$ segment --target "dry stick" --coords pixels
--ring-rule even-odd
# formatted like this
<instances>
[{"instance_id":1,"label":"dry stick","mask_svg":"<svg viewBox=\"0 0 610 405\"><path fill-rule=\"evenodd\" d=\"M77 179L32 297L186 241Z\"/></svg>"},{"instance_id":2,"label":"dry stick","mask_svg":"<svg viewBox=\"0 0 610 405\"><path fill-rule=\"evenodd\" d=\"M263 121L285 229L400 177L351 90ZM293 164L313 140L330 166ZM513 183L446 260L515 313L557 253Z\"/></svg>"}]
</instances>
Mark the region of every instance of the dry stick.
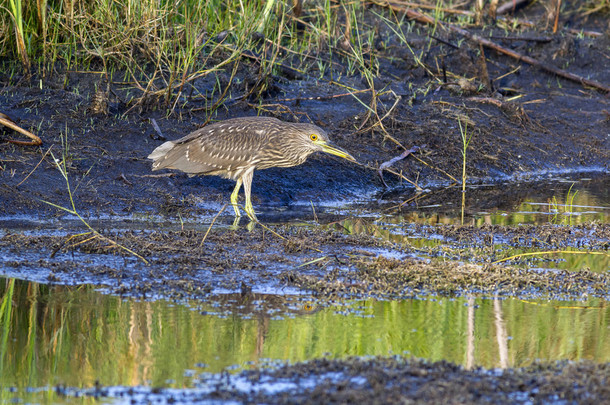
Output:
<instances>
[{"instance_id":1,"label":"dry stick","mask_svg":"<svg viewBox=\"0 0 610 405\"><path fill-rule=\"evenodd\" d=\"M223 206L215 216L211 222L205 234L200 243L199 248L201 248L207 237L212 228L213 225L219 216L226 208L228 204L226 202Z\"/></svg>"},{"instance_id":2,"label":"dry stick","mask_svg":"<svg viewBox=\"0 0 610 405\"><path fill-rule=\"evenodd\" d=\"M23 141L13 140L9 139L8 142L19 145L26 146L38 146L42 144L42 140L37 136L30 132L20 127L11 119L4 113L0 113L0 124L8 127L14 130L23 134L32 139L32 141Z\"/></svg>"},{"instance_id":3,"label":"dry stick","mask_svg":"<svg viewBox=\"0 0 610 405\"><path fill-rule=\"evenodd\" d=\"M610 92L610 87L596 81L587 79L583 77L570 73L553 66L545 64L535 59L506 48L502 47L495 43L454 25L437 21L436 23L446 28L467 38L503 54L507 55L541 69L572 81L581 83L606 92ZM404 11L409 18L425 24L435 24L435 20L432 18L416 11L397 6L389 2L376 2L375 3L382 6L388 7L395 11Z\"/></svg>"},{"instance_id":4,"label":"dry stick","mask_svg":"<svg viewBox=\"0 0 610 405\"><path fill-rule=\"evenodd\" d=\"M546 64L530 57L500 46L492 42L458 27L451 25L447 25L451 30L461 34L472 40L496 51L512 57L551 73L569 80L583 84L606 92L610 92L610 87L596 81L588 79L563 70L551 65Z\"/></svg>"}]
</instances>

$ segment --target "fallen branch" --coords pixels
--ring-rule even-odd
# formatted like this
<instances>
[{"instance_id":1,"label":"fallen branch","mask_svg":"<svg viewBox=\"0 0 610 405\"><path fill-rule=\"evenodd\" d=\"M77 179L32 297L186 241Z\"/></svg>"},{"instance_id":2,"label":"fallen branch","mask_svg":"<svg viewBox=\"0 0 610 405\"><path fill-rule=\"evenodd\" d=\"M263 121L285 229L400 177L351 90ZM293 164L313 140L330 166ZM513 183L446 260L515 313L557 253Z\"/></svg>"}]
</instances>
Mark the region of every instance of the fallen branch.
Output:
<instances>
[{"instance_id":1,"label":"fallen branch","mask_svg":"<svg viewBox=\"0 0 610 405\"><path fill-rule=\"evenodd\" d=\"M32 139L32 141L22 141L9 139L8 142L19 145L26 146L38 146L42 144L42 140L37 136L30 132L20 127L9 117L6 114L0 113L0 124L1 124L23 134Z\"/></svg>"}]
</instances>

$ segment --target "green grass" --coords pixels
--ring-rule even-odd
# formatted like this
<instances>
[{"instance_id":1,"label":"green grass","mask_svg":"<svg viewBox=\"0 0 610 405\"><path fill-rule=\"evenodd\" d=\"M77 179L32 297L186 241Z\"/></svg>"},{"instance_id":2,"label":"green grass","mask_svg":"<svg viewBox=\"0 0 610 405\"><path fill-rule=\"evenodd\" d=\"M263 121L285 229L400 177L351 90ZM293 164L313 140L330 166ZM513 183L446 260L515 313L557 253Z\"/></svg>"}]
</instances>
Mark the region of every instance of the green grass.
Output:
<instances>
[{"instance_id":1,"label":"green grass","mask_svg":"<svg viewBox=\"0 0 610 405\"><path fill-rule=\"evenodd\" d=\"M195 0L178 1L94 0L90 2L8 0L8 7L0 8L0 55L7 60L20 61L29 75L31 71L44 77L56 71L82 71L104 76L107 82L112 81L115 73L127 73L122 82L127 83L132 99L127 101L133 106L140 106L151 100L158 100L172 112L187 95L204 99L207 108L212 111L220 106L223 100L232 97L229 89L235 82L221 83L216 76L221 73L232 72L231 78L244 76L234 74L238 68L257 68L255 83L248 88L248 98L257 99L268 89L269 79L279 74L287 66L304 75L335 83L347 76L361 75L373 90L373 78L380 73L374 45L377 27L365 22L365 6L359 1L339 2L328 0L305 2L302 15L294 16L291 1ZM217 83L203 94L192 83L207 76L215 78ZM242 57L245 50L259 56L256 62ZM375 95L369 108L375 110Z\"/></svg>"},{"instance_id":2,"label":"green grass","mask_svg":"<svg viewBox=\"0 0 610 405\"><path fill-rule=\"evenodd\" d=\"M550 220L551 223L556 224L572 225L572 220L574 212L574 200L577 194L578 194L578 190L572 192L572 189L575 183L573 183L568 190L563 205L560 201L555 195L549 202L549 213L552 214Z\"/></svg>"},{"instance_id":3,"label":"green grass","mask_svg":"<svg viewBox=\"0 0 610 405\"><path fill-rule=\"evenodd\" d=\"M466 172L467 154L467 150L469 146L473 136L474 132L468 133L468 121L466 120L462 126L462 120L458 118L458 123L462 145L461 153L462 155L462 191L461 214L461 220L462 226L464 223L465 203L466 191L467 176Z\"/></svg>"}]
</instances>

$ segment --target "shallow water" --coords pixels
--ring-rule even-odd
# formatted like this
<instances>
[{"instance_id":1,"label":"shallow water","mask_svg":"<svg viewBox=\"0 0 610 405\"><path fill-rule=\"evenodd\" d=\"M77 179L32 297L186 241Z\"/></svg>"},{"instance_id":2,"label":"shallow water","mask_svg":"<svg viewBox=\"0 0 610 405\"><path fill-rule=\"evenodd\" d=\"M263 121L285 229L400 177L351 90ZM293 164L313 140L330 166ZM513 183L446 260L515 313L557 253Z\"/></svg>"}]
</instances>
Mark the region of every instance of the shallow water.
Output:
<instances>
[{"instance_id":1,"label":"shallow water","mask_svg":"<svg viewBox=\"0 0 610 405\"><path fill-rule=\"evenodd\" d=\"M27 389L52 386L93 387L97 382L105 386L191 387L193 378L203 372L235 371L287 361L293 362L322 357L341 358L352 355L358 356L399 354L432 360L445 360L468 367L506 368L529 365L536 360L586 359L598 362L610 362L610 309L603 300L595 299L571 302L470 298L453 299L425 297L396 301L362 300L315 307L306 296L278 296L257 294L246 298L238 294L216 296L208 303L171 303L164 300L144 301L103 294L86 285L77 287L53 286L3 278L0 282L2 338L0 385L6 388L0 394L3 400L22 396ZM7 387L14 387L15 392L6 391Z\"/></svg>"},{"instance_id":2,"label":"shallow water","mask_svg":"<svg viewBox=\"0 0 610 405\"><path fill-rule=\"evenodd\" d=\"M411 228L413 224L429 226L432 231L436 225L468 225L478 227L486 225L555 225L572 226L596 222L605 224L610 222L610 177L585 178L554 178L539 184L527 184L520 192L518 185L507 186L512 200L507 198L504 193L497 194L504 187L481 185L470 187L465 194L466 208L462 219L461 201L448 200L434 206L418 206L416 210L402 211L401 206L410 206L402 203L409 200L414 195L392 196L392 201L380 201L381 210L374 217L363 215L331 223L331 227L349 234L368 234L396 243L410 246L422 250L447 246L457 249L485 247L484 241L468 240L460 242L432 233L421 235ZM542 240L536 249L513 248L509 240L494 236L493 248L497 260L534 251L556 250L553 254L529 257L526 263L513 263L519 266L536 267L543 269L572 270L588 269L598 272L610 271L610 259L609 255L588 254L587 248L589 240L585 238L579 242L583 248L548 249Z\"/></svg>"},{"instance_id":3,"label":"shallow water","mask_svg":"<svg viewBox=\"0 0 610 405\"><path fill-rule=\"evenodd\" d=\"M602 363L610 361L610 310L603 299L592 298L575 301L521 300L517 298L438 298L430 295L392 301L367 300L323 303L306 295L289 295L295 290L258 290L245 294L217 291L208 301L175 303L162 299L146 301L105 294L102 288L86 284L77 286L44 285L33 281L45 281L53 269L20 270L17 263L26 256L18 248L0 251L0 273L27 279L0 278L0 387L0 400L64 401L52 388L58 386L77 387L110 386L193 387L200 373L216 373L323 357L342 358L347 356L404 355L436 361L443 360L469 367L503 368L525 366L537 360L589 360ZM473 225L556 224L570 225L610 221L609 180L556 179L542 187L530 186L512 202L498 194L498 187L478 186L467 191L464 223ZM412 207L403 213L395 207L410 197L395 195L370 204L345 207L323 207L306 222L308 227L318 219L347 212L350 216L327 225L351 234L363 233L420 249L418 255L425 256L431 247L447 245L454 249L464 249L476 242L459 243L437 235L412 234L409 225L461 224L460 201L449 200L440 205ZM586 268L604 273L610 269L608 255L562 253L516 264L528 267L576 271ZM33 235L65 235L79 224L74 218L60 223L20 218L1 218L0 238L12 232ZM158 221L154 218L99 218L90 224L107 229L165 229L207 229L209 223ZM499 258L537 249L517 250L499 238L492 246ZM73 260L124 261L118 256L75 253L64 253ZM262 222L291 221L292 212L261 212ZM74 283L89 282L86 274L74 276ZM229 222L219 219L217 226L226 227ZM26 251L31 263L36 252Z\"/></svg>"},{"instance_id":4,"label":"shallow water","mask_svg":"<svg viewBox=\"0 0 610 405\"><path fill-rule=\"evenodd\" d=\"M605 223L610 222L610 176L583 177L553 177L544 181L529 183L514 183L503 185L492 184L488 185L483 184L468 186L465 195L465 208L463 225L483 225L552 224L573 225L594 221ZM390 193L386 196L382 195L377 201L376 205L378 214L383 220L393 224L406 223L414 223L431 225L442 224L462 224L461 193L449 193L455 186L445 190L446 199L443 192L439 190L441 203L427 204L425 199L426 193L419 195L411 190L404 193Z\"/></svg>"}]
</instances>

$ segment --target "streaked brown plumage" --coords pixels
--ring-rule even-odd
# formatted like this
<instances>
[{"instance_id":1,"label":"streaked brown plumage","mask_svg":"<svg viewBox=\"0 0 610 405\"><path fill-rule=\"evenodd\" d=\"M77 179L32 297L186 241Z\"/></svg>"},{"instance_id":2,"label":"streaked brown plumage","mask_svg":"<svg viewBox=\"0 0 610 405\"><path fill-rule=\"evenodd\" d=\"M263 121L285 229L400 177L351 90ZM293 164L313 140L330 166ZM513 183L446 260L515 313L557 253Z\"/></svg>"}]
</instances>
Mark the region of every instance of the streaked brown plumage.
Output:
<instances>
[{"instance_id":1,"label":"streaked brown plumage","mask_svg":"<svg viewBox=\"0 0 610 405\"><path fill-rule=\"evenodd\" d=\"M325 131L312 124L290 123L267 117L241 117L215 123L202 128L178 140L166 142L154 150L148 157L153 160L153 171L166 168L179 170L191 175L201 174L208 175L216 175L235 180L237 184L231 196L231 200L236 216L240 216L237 201L238 192L243 182L246 200L245 211L251 219L257 219L251 203L251 184L254 170L276 167L288 167L302 164L310 154L320 150L355 162L354 158L346 152L332 145Z\"/></svg>"}]
</instances>

